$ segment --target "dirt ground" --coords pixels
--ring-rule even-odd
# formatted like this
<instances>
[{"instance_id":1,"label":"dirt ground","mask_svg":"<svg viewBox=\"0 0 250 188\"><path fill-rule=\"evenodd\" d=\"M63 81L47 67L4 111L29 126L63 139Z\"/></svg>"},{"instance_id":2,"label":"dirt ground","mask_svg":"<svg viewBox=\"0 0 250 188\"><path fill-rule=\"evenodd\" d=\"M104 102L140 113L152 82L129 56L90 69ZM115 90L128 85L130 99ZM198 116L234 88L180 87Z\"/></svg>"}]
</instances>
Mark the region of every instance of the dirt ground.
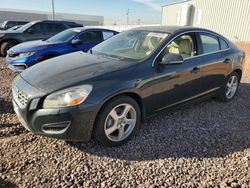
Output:
<instances>
[{"instance_id":1,"label":"dirt ground","mask_svg":"<svg viewBox=\"0 0 250 188\"><path fill-rule=\"evenodd\" d=\"M94 141L87 143L68 143L64 141L34 135L23 128L18 121L13 111L11 101L11 82L15 75L7 69L3 59L0 59L0 177L0 188L5 187L126 187L216 187L220 188L224 187L245 188L250 187L250 85L250 63L246 64L246 67L242 82L237 95L234 100L228 103L221 103L216 100L212 99L196 104L161 113L143 123L140 132L126 145L115 148L103 148ZM250 45L242 45L250 55ZM247 56L249 62L250 56Z\"/></svg>"}]
</instances>

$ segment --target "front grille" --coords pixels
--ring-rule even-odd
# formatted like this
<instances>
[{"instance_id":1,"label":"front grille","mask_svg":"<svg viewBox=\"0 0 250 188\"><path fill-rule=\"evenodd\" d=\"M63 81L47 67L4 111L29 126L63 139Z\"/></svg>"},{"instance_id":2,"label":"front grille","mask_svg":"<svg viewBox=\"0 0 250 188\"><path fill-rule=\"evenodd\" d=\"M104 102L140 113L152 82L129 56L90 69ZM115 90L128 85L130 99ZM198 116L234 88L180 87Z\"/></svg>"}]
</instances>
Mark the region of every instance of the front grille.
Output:
<instances>
[{"instance_id":1,"label":"front grille","mask_svg":"<svg viewBox=\"0 0 250 188\"><path fill-rule=\"evenodd\" d=\"M17 57L19 54L17 53L13 53L15 52L8 51L7 54L8 57L13 58Z\"/></svg>"},{"instance_id":2,"label":"front grille","mask_svg":"<svg viewBox=\"0 0 250 188\"><path fill-rule=\"evenodd\" d=\"M23 108L27 105L28 101L28 95L21 90L17 87L14 85L13 86L12 90L13 94L13 97L15 101L21 108Z\"/></svg>"}]
</instances>

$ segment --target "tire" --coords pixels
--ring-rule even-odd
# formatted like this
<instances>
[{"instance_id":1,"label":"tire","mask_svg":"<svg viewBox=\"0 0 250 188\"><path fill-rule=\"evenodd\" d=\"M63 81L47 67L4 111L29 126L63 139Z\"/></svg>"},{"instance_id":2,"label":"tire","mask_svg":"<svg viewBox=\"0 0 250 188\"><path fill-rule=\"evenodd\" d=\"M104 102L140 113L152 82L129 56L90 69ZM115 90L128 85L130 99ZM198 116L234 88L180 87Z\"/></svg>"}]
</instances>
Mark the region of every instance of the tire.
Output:
<instances>
[{"instance_id":1,"label":"tire","mask_svg":"<svg viewBox=\"0 0 250 188\"><path fill-rule=\"evenodd\" d=\"M221 89L219 97L219 100L223 102L227 102L232 100L235 96L237 92L239 86L240 80L240 75L239 77L238 73L234 72L230 74L227 78L225 82L223 87ZM229 88L230 84L233 87ZM230 91L231 88L231 93Z\"/></svg>"},{"instance_id":2,"label":"tire","mask_svg":"<svg viewBox=\"0 0 250 188\"><path fill-rule=\"evenodd\" d=\"M1 56L6 57L7 55L7 51L11 48L16 45L14 42L4 42L1 46L1 50L0 48L1 52Z\"/></svg>"},{"instance_id":3,"label":"tire","mask_svg":"<svg viewBox=\"0 0 250 188\"><path fill-rule=\"evenodd\" d=\"M97 117L94 130L94 135L95 139L99 142L99 144L107 147L111 147L118 146L124 144L129 141L131 137L135 134L138 129L140 125L141 119L141 111L139 106L135 100L127 96L123 95L113 99L104 105ZM123 113L127 115L122 116Z\"/></svg>"}]
</instances>

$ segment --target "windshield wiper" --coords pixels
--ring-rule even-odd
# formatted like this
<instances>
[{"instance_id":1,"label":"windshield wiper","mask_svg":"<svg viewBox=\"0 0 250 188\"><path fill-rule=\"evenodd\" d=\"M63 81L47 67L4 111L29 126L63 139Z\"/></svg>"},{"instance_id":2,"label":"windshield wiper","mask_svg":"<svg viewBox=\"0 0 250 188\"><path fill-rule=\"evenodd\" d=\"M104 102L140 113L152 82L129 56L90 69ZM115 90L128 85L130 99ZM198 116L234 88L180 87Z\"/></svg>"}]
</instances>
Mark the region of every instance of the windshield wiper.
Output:
<instances>
[{"instance_id":1,"label":"windshield wiper","mask_svg":"<svg viewBox=\"0 0 250 188\"><path fill-rule=\"evenodd\" d=\"M106 58L108 58L118 60L123 60L124 58L113 55L107 54L103 54L102 56Z\"/></svg>"}]
</instances>

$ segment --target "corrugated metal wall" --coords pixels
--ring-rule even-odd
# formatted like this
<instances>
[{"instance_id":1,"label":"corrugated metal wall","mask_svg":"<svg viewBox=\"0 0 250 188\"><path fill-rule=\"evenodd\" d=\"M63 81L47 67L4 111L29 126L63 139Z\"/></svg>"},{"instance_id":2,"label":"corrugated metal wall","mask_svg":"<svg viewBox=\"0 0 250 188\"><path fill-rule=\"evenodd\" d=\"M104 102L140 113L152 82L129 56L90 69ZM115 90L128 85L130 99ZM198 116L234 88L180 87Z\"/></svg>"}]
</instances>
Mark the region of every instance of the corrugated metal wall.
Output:
<instances>
[{"instance_id":1,"label":"corrugated metal wall","mask_svg":"<svg viewBox=\"0 0 250 188\"><path fill-rule=\"evenodd\" d=\"M189 3L194 5L194 15L193 20L189 23L193 22L193 26L201 27L210 29L222 34L231 40L237 40L250 42L250 0L216 0L193 0L188 2ZM170 25L176 22L176 12L181 9L181 5L186 3L185 2L177 5L176 4L163 7L162 10L162 25Z\"/></svg>"},{"instance_id":2,"label":"corrugated metal wall","mask_svg":"<svg viewBox=\"0 0 250 188\"><path fill-rule=\"evenodd\" d=\"M203 0L192 0L195 7L195 12L200 9L202 11L201 18L201 23L197 24L196 20L194 20L194 26L196 26L208 28L218 32L224 35L230 39L235 40L236 35L240 40L245 41L250 41L250 0L237 0L239 1L233 0L209 0L211 1ZM198 19L195 15L194 19Z\"/></svg>"}]
</instances>

